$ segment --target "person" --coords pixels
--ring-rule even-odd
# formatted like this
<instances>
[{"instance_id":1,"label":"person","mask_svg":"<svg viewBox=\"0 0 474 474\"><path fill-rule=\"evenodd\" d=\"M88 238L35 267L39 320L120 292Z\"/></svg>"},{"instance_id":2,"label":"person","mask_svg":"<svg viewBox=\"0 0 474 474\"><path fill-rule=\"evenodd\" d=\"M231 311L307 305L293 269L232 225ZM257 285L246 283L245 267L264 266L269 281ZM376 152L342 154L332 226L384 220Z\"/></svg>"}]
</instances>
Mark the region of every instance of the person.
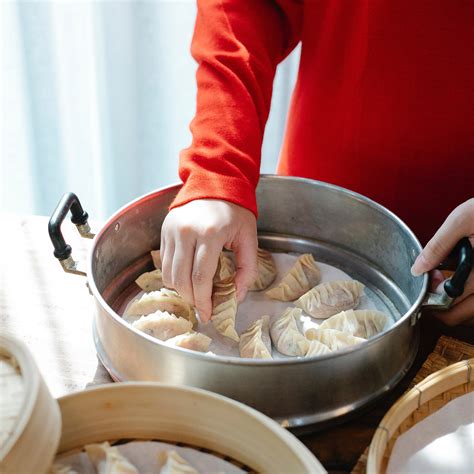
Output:
<instances>
[{"instance_id":1,"label":"person","mask_svg":"<svg viewBox=\"0 0 474 474\"><path fill-rule=\"evenodd\" d=\"M164 282L196 307L203 321L210 320L212 281L222 247L235 251L237 267L236 282L239 300L243 300L248 286L256 277L257 213L255 189L258 182L262 139L271 101L272 85L276 67L301 40L302 47L298 78L293 94L278 170L280 174L318 179L362 193L392 210L412 228L423 243L427 242L451 210L456 207L413 265L414 274L430 271L444 258L459 237L473 234L474 132L474 62L471 57L474 44L474 2L434 0L381 0L348 2L341 0L298 1L294 0L198 0L198 10L191 52L198 63L197 78L198 89L196 115L191 124L193 139L191 146L180 154L180 174L183 184L162 226L161 249ZM464 293L443 317L447 321L462 322L474 316L473 274Z\"/></svg>"}]
</instances>

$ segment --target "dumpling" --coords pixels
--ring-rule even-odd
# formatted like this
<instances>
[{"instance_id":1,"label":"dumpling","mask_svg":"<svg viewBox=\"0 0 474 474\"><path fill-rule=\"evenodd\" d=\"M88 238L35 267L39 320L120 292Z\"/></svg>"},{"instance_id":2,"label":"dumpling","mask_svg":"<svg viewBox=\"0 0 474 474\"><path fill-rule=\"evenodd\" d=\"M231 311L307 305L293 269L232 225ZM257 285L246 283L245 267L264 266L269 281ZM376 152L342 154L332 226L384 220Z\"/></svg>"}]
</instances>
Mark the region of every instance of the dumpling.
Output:
<instances>
[{"instance_id":1,"label":"dumpling","mask_svg":"<svg viewBox=\"0 0 474 474\"><path fill-rule=\"evenodd\" d=\"M321 355L323 355L333 352L329 349L330 348L321 342L315 339L310 341L308 350L306 354L306 357Z\"/></svg>"},{"instance_id":2,"label":"dumpling","mask_svg":"<svg viewBox=\"0 0 474 474\"><path fill-rule=\"evenodd\" d=\"M235 284L233 278L227 278L229 279L214 283L212 298L212 310L211 321L218 332L225 336L230 338L235 341L239 341L239 337L235 329L235 321L237 310L237 300Z\"/></svg>"},{"instance_id":3,"label":"dumpling","mask_svg":"<svg viewBox=\"0 0 474 474\"><path fill-rule=\"evenodd\" d=\"M192 323L186 319L159 310L154 313L141 317L131 324L133 327L141 331L158 339L165 341L178 335L183 334L192 330Z\"/></svg>"},{"instance_id":4,"label":"dumpling","mask_svg":"<svg viewBox=\"0 0 474 474\"><path fill-rule=\"evenodd\" d=\"M364 285L356 280L351 280L347 281L334 281L323 283L313 288L298 299L294 304L301 308L308 314L314 318L327 318L340 312L354 308L358 306L363 293Z\"/></svg>"},{"instance_id":5,"label":"dumpling","mask_svg":"<svg viewBox=\"0 0 474 474\"><path fill-rule=\"evenodd\" d=\"M300 331L298 325L297 321L300 317L302 312L300 308L287 308L283 314L273 323L270 330L271 338L276 348L280 353L291 356L304 356L307 352L309 346L309 342Z\"/></svg>"},{"instance_id":6,"label":"dumpling","mask_svg":"<svg viewBox=\"0 0 474 474\"><path fill-rule=\"evenodd\" d=\"M334 329L329 329L311 328L306 331L305 335L309 341L318 341L328 347L330 351L334 351L348 347L365 341L365 339L358 337L356 337Z\"/></svg>"},{"instance_id":7,"label":"dumpling","mask_svg":"<svg viewBox=\"0 0 474 474\"><path fill-rule=\"evenodd\" d=\"M185 318L191 322L193 326L198 322L193 307L182 299L176 291L163 288L160 290L143 294L140 298L132 303L129 307L126 314L128 316L138 316L153 313L157 310L174 314L179 317Z\"/></svg>"},{"instance_id":8,"label":"dumpling","mask_svg":"<svg viewBox=\"0 0 474 474\"><path fill-rule=\"evenodd\" d=\"M232 260L229 256L222 252L221 252L218 263L217 269L214 278L214 282L218 282L234 277L235 273L235 266Z\"/></svg>"},{"instance_id":9,"label":"dumpling","mask_svg":"<svg viewBox=\"0 0 474 474\"><path fill-rule=\"evenodd\" d=\"M384 313L373 310L349 310L347 311L343 311L331 317L322 323L319 327L319 329L335 329L357 337L369 338L381 332L384 328L387 322L388 318Z\"/></svg>"},{"instance_id":10,"label":"dumpling","mask_svg":"<svg viewBox=\"0 0 474 474\"><path fill-rule=\"evenodd\" d=\"M240 356L244 358L272 359L271 350L271 341L269 333L269 316L262 316L262 318L254 322L245 332L241 334L239 346Z\"/></svg>"},{"instance_id":11,"label":"dumpling","mask_svg":"<svg viewBox=\"0 0 474 474\"><path fill-rule=\"evenodd\" d=\"M154 265L156 269L162 269L162 264L160 250L158 249L159 250L154 250L150 252L153 262Z\"/></svg>"},{"instance_id":12,"label":"dumpling","mask_svg":"<svg viewBox=\"0 0 474 474\"><path fill-rule=\"evenodd\" d=\"M275 287L267 291L266 294L270 298L282 301L292 301L298 298L319 283L321 277L321 273L319 268L311 254L304 254L299 257L294 265L279 284Z\"/></svg>"},{"instance_id":13,"label":"dumpling","mask_svg":"<svg viewBox=\"0 0 474 474\"><path fill-rule=\"evenodd\" d=\"M171 450L160 456L165 458L165 462L163 466L160 471L160 474L199 474L197 470L195 469L175 451Z\"/></svg>"},{"instance_id":14,"label":"dumpling","mask_svg":"<svg viewBox=\"0 0 474 474\"><path fill-rule=\"evenodd\" d=\"M261 291L267 288L272 284L275 279L277 275L277 271L273 257L271 253L265 250L258 248L257 255L257 260L258 274L257 278L249 288L249 291Z\"/></svg>"},{"instance_id":15,"label":"dumpling","mask_svg":"<svg viewBox=\"0 0 474 474\"><path fill-rule=\"evenodd\" d=\"M212 341L212 339L206 335L197 332L191 331L175 336L165 341L167 345L175 346L195 351L203 352L207 352Z\"/></svg>"},{"instance_id":16,"label":"dumpling","mask_svg":"<svg viewBox=\"0 0 474 474\"><path fill-rule=\"evenodd\" d=\"M117 447L110 446L109 442L105 442L101 444L92 444L84 446L90 460L93 464L98 474L139 474L138 469L131 464L120 452Z\"/></svg>"},{"instance_id":17,"label":"dumpling","mask_svg":"<svg viewBox=\"0 0 474 474\"><path fill-rule=\"evenodd\" d=\"M150 272L146 272L140 275L135 281L138 286L143 290L147 292L159 290L163 288L162 272L159 268Z\"/></svg>"}]
</instances>

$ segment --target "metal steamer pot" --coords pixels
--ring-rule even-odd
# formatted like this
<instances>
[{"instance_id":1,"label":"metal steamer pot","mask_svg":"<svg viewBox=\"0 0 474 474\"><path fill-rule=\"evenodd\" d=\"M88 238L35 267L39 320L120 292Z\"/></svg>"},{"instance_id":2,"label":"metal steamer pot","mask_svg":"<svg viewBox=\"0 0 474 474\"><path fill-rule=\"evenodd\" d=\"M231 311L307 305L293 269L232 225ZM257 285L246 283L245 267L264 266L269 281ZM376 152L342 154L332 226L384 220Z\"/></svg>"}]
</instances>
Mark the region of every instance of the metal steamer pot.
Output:
<instances>
[{"instance_id":1,"label":"metal steamer pot","mask_svg":"<svg viewBox=\"0 0 474 474\"><path fill-rule=\"evenodd\" d=\"M93 237L87 223L88 216L73 193L64 196L50 220L49 231L55 250L54 254L67 272L87 274L88 285L95 301L93 335L99 358L116 381L158 381L201 388L225 395L254 407L288 427L295 427L332 421L369 403L396 385L412 365L418 348L418 321L422 305L447 309L454 297L461 294L471 267L471 247L467 240L460 243L458 268L454 276L446 285L444 295L427 294L428 276L413 277L409 270L422 247L410 229L395 215L380 205L363 196L333 185L307 179L263 175L257 189L259 212L258 227L260 247L287 252L312 252L317 260L338 267L366 285L366 292L379 309L391 315L394 321L389 329L363 343L327 356L273 360L254 360L208 355L169 346L131 327L120 316L126 302L139 291L134 281L138 275L153 268L149 251L159 248L161 227L170 204L181 186L171 186L143 196L125 206L109 219L93 240L85 272L71 256L71 250L62 237L60 226L70 208L73 222L84 237Z\"/></svg>"}]
</instances>

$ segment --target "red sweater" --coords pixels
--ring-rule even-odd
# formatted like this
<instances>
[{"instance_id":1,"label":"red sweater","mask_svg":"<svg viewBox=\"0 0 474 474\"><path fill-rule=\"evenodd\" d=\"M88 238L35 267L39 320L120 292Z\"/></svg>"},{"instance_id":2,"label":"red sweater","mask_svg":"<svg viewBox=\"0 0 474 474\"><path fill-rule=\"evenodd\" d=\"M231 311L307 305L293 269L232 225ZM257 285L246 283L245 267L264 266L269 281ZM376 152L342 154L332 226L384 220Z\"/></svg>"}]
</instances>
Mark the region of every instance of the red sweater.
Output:
<instances>
[{"instance_id":1,"label":"red sweater","mask_svg":"<svg viewBox=\"0 0 474 474\"><path fill-rule=\"evenodd\" d=\"M180 175L184 185L172 206L178 206L197 198L220 198L245 206L256 214L255 189L258 181L262 139L269 111L275 68L301 40L302 52L298 78L292 100L287 129L278 169L280 174L308 177L336 184L366 195L395 212L426 242L454 207L474 195L474 0L318 0L301 2L288 0L200 0L191 54L199 63L197 75L198 91L196 115L191 125L193 143L180 156Z\"/></svg>"}]
</instances>

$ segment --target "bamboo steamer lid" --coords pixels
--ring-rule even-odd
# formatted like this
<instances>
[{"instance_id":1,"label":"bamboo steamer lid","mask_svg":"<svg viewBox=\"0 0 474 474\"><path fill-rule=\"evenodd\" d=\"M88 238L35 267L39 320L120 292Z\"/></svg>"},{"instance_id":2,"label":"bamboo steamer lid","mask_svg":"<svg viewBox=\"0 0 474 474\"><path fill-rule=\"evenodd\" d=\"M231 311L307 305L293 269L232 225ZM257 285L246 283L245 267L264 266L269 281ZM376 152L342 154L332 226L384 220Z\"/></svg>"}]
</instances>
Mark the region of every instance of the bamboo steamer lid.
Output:
<instances>
[{"instance_id":1,"label":"bamboo steamer lid","mask_svg":"<svg viewBox=\"0 0 474 474\"><path fill-rule=\"evenodd\" d=\"M367 464L367 474L373 474L385 473L387 468L392 450L398 437L413 426L441 408L452 400L474 390L474 359L472 358L446 367L428 376L399 399L386 414L377 428L369 448Z\"/></svg>"},{"instance_id":2,"label":"bamboo steamer lid","mask_svg":"<svg viewBox=\"0 0 474 474\"><path fill-rule=\"evenodd\" d=\"M63 421L62 437L59 444L58 455L80 448L86 444L123 439L152 439L167 442L178 442L204 448L214 454L226 456L250 467L253 471L275 473L326 473L325 469L307 448L294 436L268 417L245 405L225 397L204 390L149 382L132 382L99 386L58 399Z\"/></svg>"},{"instance_id":3,"label":"bamboo steamer lid","mask_svg":"<svg viewBox=\"0 0 474 474\"><path fill-rule=\"evenodd\" d=\"M54 457L60 437L61 427L60 411L57 403L50 393L30 353L24 344L12 337L5 335L0 335L0 356L4 364L9 364L16 369L13 373L2 372L0 383L1 388L0 403L0 428L2 443L0 447L0 473L45 473L49 468Z\"/></svg>"}]
</instances>

